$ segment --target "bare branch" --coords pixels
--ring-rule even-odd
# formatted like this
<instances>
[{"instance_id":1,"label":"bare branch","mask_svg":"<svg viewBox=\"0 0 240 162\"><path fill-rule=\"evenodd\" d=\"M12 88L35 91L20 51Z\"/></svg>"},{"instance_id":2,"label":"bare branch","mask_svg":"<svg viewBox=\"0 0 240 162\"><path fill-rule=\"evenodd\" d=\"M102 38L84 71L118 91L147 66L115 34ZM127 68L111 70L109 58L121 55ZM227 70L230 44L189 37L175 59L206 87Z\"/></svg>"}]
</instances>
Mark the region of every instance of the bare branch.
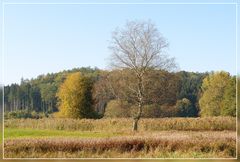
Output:
<instances>
[{"instance_id":1,"label":"bare branch","mask_svg":"<svg viewBox=\"0 0 240 162\"><path fill-rule=\"evenodd\" d=\"M170 58L169 56L165 54L165 50L168 46L166 39L159 33L155 25L150 22L140 21L131 21L126 24L125 28L121 29L116 29L112 36L112 40L111 44L109 48L112 52L112 63L116 68L123 69L125 68L131 70L135 76L136 80L130 85L126 85L127 89L127 93L129 96L129 89L134 96L136 96L136 100L138 104L139 109L134 120L137 122L140 119L144 102L145 94L144 77L147 75L148 69L158 69L168 71L176 67L174 58ZM130 97L123 93L123 94L126 97ZM127 80L130 78L125 78L121 78Z\"/></svg>"}]
</instances>

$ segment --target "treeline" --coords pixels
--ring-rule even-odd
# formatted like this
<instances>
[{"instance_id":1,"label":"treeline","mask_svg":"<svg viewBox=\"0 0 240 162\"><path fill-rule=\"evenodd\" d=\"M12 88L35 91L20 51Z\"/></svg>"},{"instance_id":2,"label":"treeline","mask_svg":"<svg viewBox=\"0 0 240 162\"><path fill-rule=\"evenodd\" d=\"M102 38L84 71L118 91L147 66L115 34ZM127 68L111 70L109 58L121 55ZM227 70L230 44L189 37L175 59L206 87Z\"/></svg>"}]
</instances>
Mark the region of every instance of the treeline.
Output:
<instances>
[{"instance_id":1,"label":"treeline","mask_svg":"<svg viewBox=\"0 0 240 162\"><path fill-rule=\"evenodd\" d=\"M89 68L76 68L74 69L65 71L57 73L55 73L44 75L40 75L35 79L27 80L29 79L21 79L21 81L20 85L18 84L12 84L4 87L4 104L5 112L9 112L22 110L31 111L42 112L48 114L58 111L57 104L57 99L56 94L58 90L58 88L63 82L68 74L76 72L80 72L84 74L88 74L94 76L92 77L97 77L98 74L97 74L99 70L96 67L95 69Z\"/></svg>"},{"instance_id":2,"label":"treeline","mask_svg":"<svg viewBox=\"0 0 240 162\"><path fill-rule=\"evenodd\" d=\"M21 112L28 113L30 112L43 113L47 116L59 111L62 106L61 96L63 99L68 91L59 90L65 83L65 87L69 88L65 82L67 77L71 74L79 72L82 76L75 75L75 77L72 76L72 81L68 81L68 85L72 85L69 89L75 90L74 86L80 87L81 91L74 92L74 94L79 93L80 99L77 95L76 102L69 98L64 100L64 104L72 107L77 104L82 104L79 102L84 102L83 106L83 110L76 111L74 114L80 113L81 118L98 117L131 117L135 110L134 96L131 92L131 85L134 81L130 70L126 69L122 70L105 71L100 69L87 67L88 68L76 68L71 70L39 76L35 79L27 80L22 79L21 83L9 85L4 87L4 104L6 113ZM196 73L183 71L171 73L159 70L152 70L145 79L146 99L144 102L143 117L172 117L176 116L181 117L215 116L236 116L235 110L236 104L235 97L236 99L235 88L236 88L235 77L230 76L230 74L225 72L213 73ZM73 80L83 83L75 84ZM80 95L84 93L83 98ZM92 117L89 113L94 114ZM94 111L93 113L90 109Z\"/></svg>"}]
</instances>

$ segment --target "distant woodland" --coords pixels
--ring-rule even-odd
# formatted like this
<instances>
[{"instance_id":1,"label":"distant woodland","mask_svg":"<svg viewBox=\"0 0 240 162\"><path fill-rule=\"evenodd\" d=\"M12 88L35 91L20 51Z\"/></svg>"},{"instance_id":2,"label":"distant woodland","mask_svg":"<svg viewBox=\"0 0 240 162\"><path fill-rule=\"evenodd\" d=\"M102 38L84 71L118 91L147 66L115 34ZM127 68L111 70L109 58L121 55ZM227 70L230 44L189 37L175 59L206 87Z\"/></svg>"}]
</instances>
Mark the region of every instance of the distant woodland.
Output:
<instances>
[{"instance_id":1,"label":"distant woodland","mask_svg":"<svg viewBox=\"0 0 240 162\"><path fill-rule=\"evenodd\" d=\"M75 99L78 105L83 103L83 108L71 114L79 114L73 118L92 118L115 117L131 117L135 110L134 96L131 96L130 87L134 78L129 69L107 71L96 68L82 67L56 73L41 75L34 79L22 79L20 84L12 84L4 87L4 108L6 117L34 117L38 118L43 117L48 117L53 115L64 116L62 103L73 104ZM201 73L188 72L184 71L176 72L169 72L161 70L152 70L146 78L146 87L149 86L144 104L143 112L143 117L148 118L171 117L188 117L211 116L236 116L236 77L232 76L228 73L223 71L219 72ZM71 94L66 96L68 91L64 91L64 83L68 89L71 88L77 90L73 94L80 92L76 98L71 98ZM65 111L65 117L73 117L68 115ZM76 85L74 81L82 84ZM78 91L79 88L85 90Z\"/></svg>"}]
</instances>

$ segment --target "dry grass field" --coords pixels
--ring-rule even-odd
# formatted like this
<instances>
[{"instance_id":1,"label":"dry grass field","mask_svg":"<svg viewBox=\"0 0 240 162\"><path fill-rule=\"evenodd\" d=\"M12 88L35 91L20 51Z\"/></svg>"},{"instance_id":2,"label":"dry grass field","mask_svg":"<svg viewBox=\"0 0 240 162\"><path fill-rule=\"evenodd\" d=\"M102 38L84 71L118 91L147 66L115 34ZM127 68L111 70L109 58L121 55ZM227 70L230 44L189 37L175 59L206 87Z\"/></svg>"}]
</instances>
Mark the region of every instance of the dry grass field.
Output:
<instances>
[{"instance_id":1,"label":"dry grass field","mask_svg":"<svg viewBox=\"0 0 240 162\"><path fill-rule=\"evenodd\" d=\"M50 118L45 118L41 119L17 119L5 120L4 124L5 128L28 128L42 130L42 129L55 130L73 130L82 131L115 132L127 132L132 130L132 119L128 118L122 118L108 119L110 118L102 119L72 119ZM153 119L147 118L139 120L139 131L160 131L168 130L191 131L216 131L229 130L236 131L236 119L233 117L208 117L204 118L157 118Z\"/></svg>"},{"instance_id":2,"label":"dry grass field","mask_svg":"<svg viewBox=\"0 0 240 162\"><path fill-rule=\"evenodd\" d=\"M222 118L191 118L185 119L181 118L151 119L143 119L140 124L140 130L135 133L131 131L131 123L130 119L111 119L89 120L55 119L47 119L35 120L31 119L19 120L6 120L5 125L5 139L4 144L5 158L234 158L236 155L236 127L234 118ZM87 124L90 123L91 127Z\"/></svg>"}]
</instances>

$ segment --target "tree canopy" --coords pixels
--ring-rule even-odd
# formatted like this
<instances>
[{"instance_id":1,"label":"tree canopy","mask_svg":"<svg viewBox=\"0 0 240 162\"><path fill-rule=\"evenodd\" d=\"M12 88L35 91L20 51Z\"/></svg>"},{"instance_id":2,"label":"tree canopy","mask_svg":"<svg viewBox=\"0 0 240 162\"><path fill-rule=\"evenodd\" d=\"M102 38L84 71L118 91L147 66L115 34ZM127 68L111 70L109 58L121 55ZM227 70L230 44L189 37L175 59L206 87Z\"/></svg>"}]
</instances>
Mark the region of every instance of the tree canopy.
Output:
<instances>
[{"instance_id":1,"label":"tree canopy","mask_svg":"<svg viewBox=\"0 0 240 162\"><path fill-rule=\"evenodd\" d=\"M236 90L236 84L235 79L231 77L229 73L222 71L220 72L216 72L211 74L204 79L203 82L201 89L202 89L202 95L199 101L201 112L200 110L201 116L212 116L227 115L231 115L235 116L236 114L236 106L235 108L236 102L236 93L235 88Z\"/></svg>"},{"instance_id":2,"label":"tree canopy","mask_svg":"<svg viewBox=\"0 0 240 162\"><path fill-rule=\"evenodd\" d=\"M148 21L128 21L124 27L118 28L113 32L112 37L112 41L109 47L112 52L111 59L111 64L114 68L121 69L128 69L132 73L131 77L122 77L122 81L126 78L129 84L125 84L126 88L122 89L122 94L126 96L131 96L132 101L135 101L137 106L138 106L138 110L134 116L133 130L136 131L138 127L138 122L142 115L143 110L143 106L145 105L146 96L146 92L149 88L144 85L148 84L150 88L151 84L146 80L148 72L156 69L161 70L169 71L176 67L174 60L174 58L171 58L164 52L167 46L168 48L168 43L164 37L160 33L157 28L152 22Z\"/></svg>"},{"instance_id":3,"label":"tree canopy","mask_svg":"<svg viewBox=\"0 0 240 162\"><path fill-rule=\"evenodd\" d=\"M94 112L93 108L92 95L91 91L92 91L93 82L92 82L90 77L82 75L80 72L74 72L76 73L69 74L64 82L60 87L57 93L57 96L59 100L59 109L58 116L62 117L75 118L90 118L92 117Z\"/></svg>"},{"instance_id":4,"label":"tree canopy","mask_svg":"<svg viewBox=\"0 0 240 162\"><path fill-rule=\"evenodd\" d=\"M25 112L34 112L46 114L48 116L60 110L57 104L57 98L56 94L61 84L65 81L67 76L75 72L79 72L83 75L89 76L93 87L91 92L92 96L92 103L95 111L102 116L104 116L108 103L112 100L120 99L122 103L126 103L131 106L126 106L126 109L136 109L136 101L130 89L134 84L132 81L136 79L131 71L127 69L106 71L106 70L87 68L77 68L70 70L45 75L41 75L34 79L28 80L24 80L19 84L13 84L4 87L4 107L6 113L18 111ZM158 70L151 70L147 75L144 84L147 87L145 92L146 96L144 100L145 104L143 108L144 117L168 117L179 116L192 117L205 116L200 113L204 108L200 107L199 103L199 99L209 99L204 95L205 91L202 85L203 80L211 76L216 73L212 73L208 77L208 73L196 73L183 71L179 72L170 72ZM220 106L219 115L229 116L235 116L236 94L235 93L236 84L235 77L229 76L225 87ZM191 105L187 111L178 106L184 98L190 101ZM115 114L108 111L116 111L113 107L107 110L109 114ZM132 112L127 110L128 114L124 115L131 118ZM214 90L216 87L212 84L209 88ZM212 102L205 100L206 105ZM209 93L210 98L214 96ZM155 112L153 116L151 110ZM119 113L123 110L119 109ZM183 113L178 113L184 110ZM117 114L114 115L121 116Z\"/></svg>"}]
</instances>

